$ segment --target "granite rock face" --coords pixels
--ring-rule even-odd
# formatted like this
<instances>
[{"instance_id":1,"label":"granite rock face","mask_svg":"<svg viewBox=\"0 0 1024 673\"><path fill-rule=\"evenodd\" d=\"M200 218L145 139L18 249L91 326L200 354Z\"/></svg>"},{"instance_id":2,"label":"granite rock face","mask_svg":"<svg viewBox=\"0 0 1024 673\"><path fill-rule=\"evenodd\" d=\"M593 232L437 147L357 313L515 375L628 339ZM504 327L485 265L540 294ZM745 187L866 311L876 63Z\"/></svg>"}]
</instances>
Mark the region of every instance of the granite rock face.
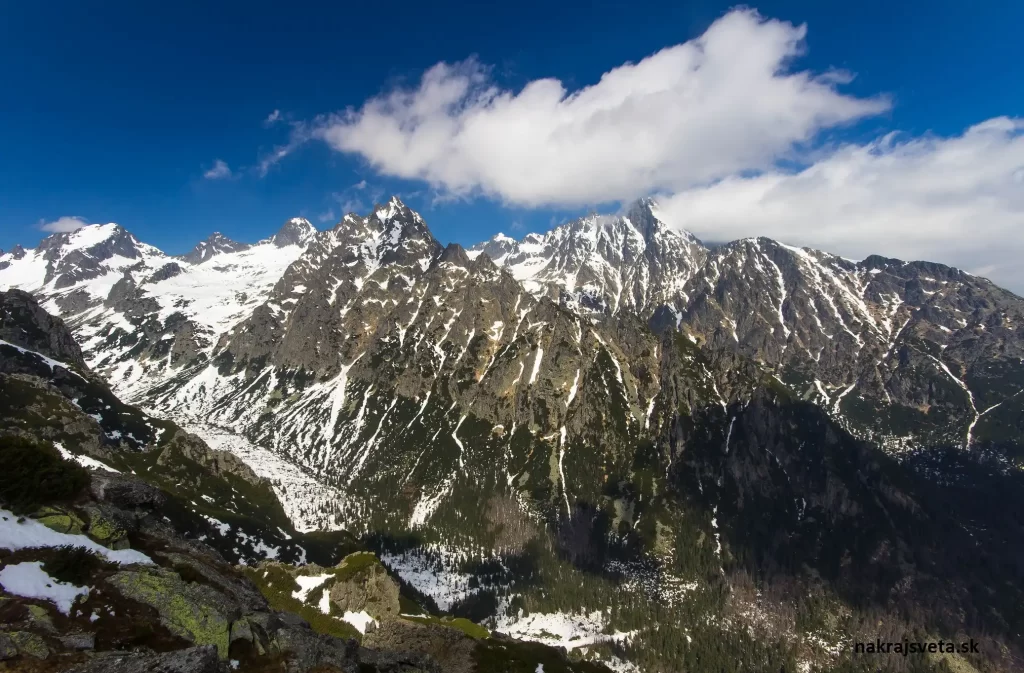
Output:
<instances>
[{"instance_id":1,"label":"granite rock face","mask_svg":"<svg viewBox=\"0 0 1024 673\"><path fill-rule=\"evenodd\" d=\"M13 289L0 293L0 339L15 346L35 351L54 359L82 369L86 366L82 352L74 338L61 319L50 314L40 307L34 296L19 290Z\"/></svg>"}]
</instances>

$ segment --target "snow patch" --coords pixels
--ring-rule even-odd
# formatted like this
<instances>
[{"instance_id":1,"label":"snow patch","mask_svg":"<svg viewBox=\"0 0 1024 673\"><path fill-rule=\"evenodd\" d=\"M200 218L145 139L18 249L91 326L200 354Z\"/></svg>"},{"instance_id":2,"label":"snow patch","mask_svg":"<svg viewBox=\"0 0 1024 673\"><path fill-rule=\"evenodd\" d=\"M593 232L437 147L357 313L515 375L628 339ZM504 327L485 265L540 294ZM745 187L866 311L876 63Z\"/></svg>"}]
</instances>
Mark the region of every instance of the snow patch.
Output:
<instances>
[{"instance_id":1,"label":"snow patch","mask_svg":"<svg viewBox=\"0 0 1024 673\"><path fill-rule=\"evenodd\" d=\"M292 592L292 597L304 603L305 603L309 593L334 576L331 572L326 574L313 576L299 576L295 577L295 582L301 587L297 590Z\"/></svg>"},{"instance_id":2,"label":"snow patch","mask_svg":"<svg viewBox=\"0 0 1024 673\"><path fill-rule=\"evenodd\" d=\"M151 558L142 553L133 549L112 550L100 545L84 535L76 535L57 532L32 519L25 519L18 523L18 518L8 510L0 509L0 548L16 551L21 549L42 547L47 548L66 546L77 547L98 553L109 561L120 564L152 564Z\"/></svg>"},{"instance_id":3,"label":"snow patch","mask_svg":"<svg viewBox=\"0 0 1024 673\"><path fill-rule=\"evenodd\" d=\"M342 615L342 619L357 629L361 634L365 634L368 626L372 624L376 625L376 620L370 616L367 612L363 611L357 612L347 611Z\"/></svg>"},{"instance_id":4,"label":"snow patch","mask_svg":"<svg viewBox=\"0 0 1024 673\"><path fill-rule=\"evenodd\" d=\"M5 567L0 571L0 583L5 591L11 594L28 598L47 600L55 604L58 610L65 615L69 615L71 607L79 596L88 596L90 589L61 582L49 576L42 568L42 562L23 562Z\"/></svg>"},{"instance_id":5,"label":"snow patch","mask_svg":"<svg viewBox=\"0 0 1024 673\"><path fill-rule=\"evenodd\" d=\"M54 442L55 447L64 459L76 462L84 467L88 469L100 469L115 473L120 473L120 471L113 468L100 461L85 455L77 455L70 452L59 442Z\"/></svg>"}]
</instances>

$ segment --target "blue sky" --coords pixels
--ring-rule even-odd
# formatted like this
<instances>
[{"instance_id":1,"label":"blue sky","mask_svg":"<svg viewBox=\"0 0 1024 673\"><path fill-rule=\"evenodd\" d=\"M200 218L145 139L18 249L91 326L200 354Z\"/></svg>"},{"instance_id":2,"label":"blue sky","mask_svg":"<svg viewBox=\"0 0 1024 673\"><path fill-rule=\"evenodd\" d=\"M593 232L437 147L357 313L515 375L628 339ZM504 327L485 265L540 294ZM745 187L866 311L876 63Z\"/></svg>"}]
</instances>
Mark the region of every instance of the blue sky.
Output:
<instances>
[{"instance_id":1,"label":"blue sky","mask_svg":"<svg viewBox=\"0 0 1024 673\"><path fill-rule=\"evenodd\" d=\"M799 118L811 94L801 94L765 119L750 117L782 94L772 72L755 73L768 88L738 86L719 96L735 108L684 119L701 133L695 141L665 113L628 128L629 144L604 146L580 135L592 126L585 121L557 132L588 148L586 164L594 176L539 156L555 177L572 172L579 180L528 185L514 148L479 148L513 128L529 103L522 101L474 135L455 132L416 161L381 140L366 114L359 123L335 114L401 90L409 107L425 73L439 63L452 64L441 83L468 81L474 91L491 87L514 98L531 82L554 77L567 94L597 84L604 74L702 36L734 6L712 2L600 3L320 3L19 3L8 6L0 30L0 180L0 247L35 244L44 233L39 224L74 215L90 222L116 221L169 253L183 252L214 229L245 242L267 236L287 218L301 213L322 228L338 220L345 204L363 206L395 192L423 214L441 242L473 243L501 231L519 235L592 208L614 210L618 201L644 193L664 194L678 223L711 240L765 233L855 256L870 250L957 263L999 276L1009 262L984 265L985 251L1021 231L1019 116L1024 116L1024 59L1019 59L1019 26L1024 25L1024 4L1013 2L761 2L754 7L762 18L718 37L724 63L764 34L766 49L743 58L771 60L788 73L844 71L854 77L821 84L833 92L812 120ZM867 233L854 235L860 220L839 221L824 239L814 218L837 219L807 187L813 176L793 175L811 167L834 176L852 161L877 177L881 168L855 162L857 148L868 157L891 151L914 165L883 181L894 186L911 170L934 173L904 155L969 154L980 167L998 150L1005 175L964 178L985 183L940 213L959 213L936 247L920 231L937 216L915 200L906 236L880 240L870 223L892 221L873 204L856 206ZM668 124L673 156L651 158L651 175L634 165L630 179L603 179L620 171L616 159L652 135L656 140ZM795 127L754 153L725 143L699 144L710 132L735 137L741 129ZM790 195L777 209L802 213L797 227L766 218L764 182L746 182L775 174ZM467 123L465 108L486 112L494 99L472 94L430 117L431 121ZM966 149L942 144L964 137L967 128L998 117L1012 120ZM956 236L977 234L977 221L999 221L967 260ZM800 45L780 56L768 31L784 22ZM534 110L539 119L575 113L543 97ZM644 80L675 76L678 63L655 67ZM499 174L482 166L492 156L518 174ZM394 99L377 121L408 115ZM692 79L701 88L717 87L715 71ZM999 190L999 211L992 215L982 197ZM753 220L765 231L749 231L732 220ZM724 153L729 161L698 172L681 166L711 166ZM284 157L260 171L279 147ZM231 173L215 179L219 160ZM416 146L423 136L402 137Z\"/></svg>"}]
</instances>

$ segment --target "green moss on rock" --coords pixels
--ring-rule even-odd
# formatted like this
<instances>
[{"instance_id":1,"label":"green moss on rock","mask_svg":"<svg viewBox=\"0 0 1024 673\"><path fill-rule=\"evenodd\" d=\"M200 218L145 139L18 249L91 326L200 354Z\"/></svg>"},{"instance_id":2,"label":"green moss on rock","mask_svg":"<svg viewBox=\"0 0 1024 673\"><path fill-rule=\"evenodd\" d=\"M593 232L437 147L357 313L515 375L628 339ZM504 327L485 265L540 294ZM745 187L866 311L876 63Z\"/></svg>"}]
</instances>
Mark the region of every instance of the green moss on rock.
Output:
<instances>
[{"instance_id":1,"label":"green moss on rock","mask_svg":"<svg viewBox=\"0 0 1024 673\"><path fill-rule=\"evenodd\" d=\"M367 551L363 551L350 554L343 558L341 562L336 566L335 575L338 581L345 581L354 578L361 573L368 570L374 566L378 566L383 567L374 553Z\"/></svg>"},{"instance_id":2,"label":"green moss on rock","mask_svg":"<svg viewBox=\"0 0 1024 673\"><path fill-rule=\"evenodd\" d=\"M125 549L129 547L127 532L120 524L103 513L99 508L90 507L85 510L89 518L87 533L93 540L111 549Z\"/></svg>"},{"instance_id":3,"label":"green moss on rock","mask_svg":"<svg viewBox=\"0 0 1024 673\"><path fill-rule=\"evenodd\" d=\"M85 523L73 510L60 508L49 506L44 506L31 516L44 525L53 530L61 533L74 534L81 534L85 527Z\"/></svg>"},{"instance_id":4,"label":"green moss on rock","mask_svg":"<svg viewBox=\"0 0 1024 673\"><path fill-rule=\"evenodd\" d=\"M323 613L315 600L312 604L303 603L292 595L299 587L294 578L298 574L309 575L322 574L323 570L315 566L306 566L301 569L274 562L265 562L256 567L242 567L242 571L259 589L273 609L297 614L308 622L313 630L323 634L346 639L361 639L361 634L352 625L333 615ZM322 596L322 590L310 592L312 596ZM329 580L324 585L324 590L335 580Z\"/></svg>"},{"instance_id":5,"label":"green moss on rock","mask_svg":"<svg viewBox=\"0 0 1024 673\"><path fill-rule=\"evenodd\" d=\"M10 632L0 632L0 660L13 658L17 656L28 656L39 659L45 659L51 652L49 647L41 636L30 632L22 631L12 631Z\"/></svg>"},{"instance_id":6,"label":"green moss on rock","mask_svg":"<svg viewBox=\"0 0 1024 673\"><path fill-rule=\"evenodd\" d=\"M233 606L227 605L221 597L207 587L185 583L176 573L158 569L148 569L141 571L123 571L112 576L107 580L124 596L151 606L158 611L162 623L173 633L200 645L215 645L222 660L228 656L230 627L235 615L231 614Z\"/></svg>"}]
</instances>

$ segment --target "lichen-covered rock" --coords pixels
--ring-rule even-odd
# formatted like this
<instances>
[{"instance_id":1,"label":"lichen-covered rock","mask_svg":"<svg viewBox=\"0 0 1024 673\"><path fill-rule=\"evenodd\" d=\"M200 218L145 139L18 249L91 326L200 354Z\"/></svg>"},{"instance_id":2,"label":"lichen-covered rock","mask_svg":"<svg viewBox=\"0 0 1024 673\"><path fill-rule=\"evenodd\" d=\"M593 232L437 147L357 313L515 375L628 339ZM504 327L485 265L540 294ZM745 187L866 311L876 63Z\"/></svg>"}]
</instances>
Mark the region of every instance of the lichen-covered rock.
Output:
<instances>
[{"instance_id":1,"label":"lichen-covered rock","mask_svg":"<svg viewBox=\"0 0 1024 673\"><path fill-rule=\"evenodd\" d=\"M255 649L257 649L258 642L255 637L251 626L249 622L245 617L232 623L229 633L229 647L239 641L246 643Z\"/></svg>"},{"instance_id":2,"label":"lichen-covered rock","mask_svg":"<svg viewBox=\"0 0 1024 673\"><path fill-rule=\"evenodd\" d=\"M268 609L267 600L252 583L232 574L230 567L224 565L221 571L216 567L216 560L211 558L207 559L193 555L175 552L155 554L162 561L166 561L165 565L171 565L181 576L197 578L203 583L212 586L226 594L236 603L243 612L263 611Z\"/></svg>"},{"instance_id":3,"label":"lichen-covered rock","mask_svg":"<svg viewBox=\"0 0 1024 673\"><path fill-rule=\"evenodd\" d=\"M265 656L278 646L273 642L273 636L280 624L279 619L271 612L257 612L245 616L232 624L230 639L232 646L239 642L248 648L258 656Z\"/></svg>"},{"instance_id":4,"label":"lichen-covered rock","mask_svg":"<svg viewBox=\"0 0 1024 673\"><path fill-rule=\"evenodd\" d=\"M161 623L173 633L199 645L215 645L220 658L227 659L231 623L240 617L239 607L222 594L207 586L183 581L175 572L157 568L119 572L107 579L122 595L155 608L159 614Z\"/></svg>"},{"instance_id":5,"label":"lichen-covered rock","mask_svg":"<svg viewBox=\"0 0 1024 673\"><path fill-rule=\"evenodd\" d=\"M45 608L38 605L30 604L26 604L27 616L26 622L34 629L49 633L55 632L56 628L51 617Z\"/></svg>"},{"instance_id":6,"label":"lichen-covered rock","mask_svg":"<svg viewBox=\"0 0 1024 673\"><path fill-rule=\"evenodd\" d=\"M128 531L126 517L114 513L108 508L95 505L91 505L82 509L89 519L87 534L95 541L111 549L117 550L129 548Z\"/></svg>"},{"instance_id":7,"label":"lichen-covered rock","mask_svg":"<svg viewBox=\"0 0 1024 673\"><path fill-rule=\"evenodd\" d=\"M81 534L86 524L73 510L49 506L45 506L36 512L32 517L44 525L53 530L61 533L76 534Z\"/></svg>"},{"instance_id":8,"label":"lichen-covered rock","mask_svg":"<svg viewBox=\"0 0 1024 673\"><path fill-rule=\"evenodd\" d=\"M47 657L51 652L50 648L42 637L34 633L23 631L2 631L0 635L0 660L10 659L20 655L41 659Z\"/></svg>"}]
</instances>

